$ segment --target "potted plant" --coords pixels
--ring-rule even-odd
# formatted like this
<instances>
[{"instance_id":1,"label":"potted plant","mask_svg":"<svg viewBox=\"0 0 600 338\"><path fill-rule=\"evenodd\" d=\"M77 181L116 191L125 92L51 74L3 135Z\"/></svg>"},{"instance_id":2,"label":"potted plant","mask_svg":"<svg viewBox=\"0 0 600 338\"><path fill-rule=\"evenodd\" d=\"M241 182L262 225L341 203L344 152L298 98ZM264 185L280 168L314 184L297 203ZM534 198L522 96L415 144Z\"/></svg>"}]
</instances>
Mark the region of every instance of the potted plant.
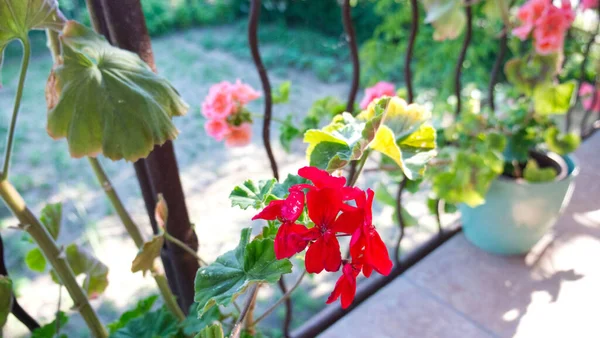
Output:
<instances>
[{"instance_id":1,"label":"potted plant","mask_svg":"<svg viewBox=\"0 0 600 338\"><path fill-rule=\"evenodd\" d=\"M571 106L576 84L571 81L560 82L557 77L562 65L562 49L565 33L575 16L568 3L559 8L548 2L530 0L518 10L523 25L512 32L522 40L526 40L533 30L533 39L517 47L529 46L528 51L524 55L515 57L506 63L504 71L507 78L512 86L507 90L503 101L496 111L471 107L470 111L464 111L456 123L443 131L439 141L447 145L441 149L438 159L438 165L431 168L429 174L435 196L447 203L457 204L461 213L463 229L467 239L477 246L489 252L500 254L522 254L528 251L552 228L564 207L569 203L574 187L574 180L578 173L576 161L569 154L577 148L581 139L576 133L561 132L555 116L567 113ZM557 31L549 32L545 22L550 19L558 21ZM546 6L536 13L533 6Z\"/></svg>"}]
</instances>

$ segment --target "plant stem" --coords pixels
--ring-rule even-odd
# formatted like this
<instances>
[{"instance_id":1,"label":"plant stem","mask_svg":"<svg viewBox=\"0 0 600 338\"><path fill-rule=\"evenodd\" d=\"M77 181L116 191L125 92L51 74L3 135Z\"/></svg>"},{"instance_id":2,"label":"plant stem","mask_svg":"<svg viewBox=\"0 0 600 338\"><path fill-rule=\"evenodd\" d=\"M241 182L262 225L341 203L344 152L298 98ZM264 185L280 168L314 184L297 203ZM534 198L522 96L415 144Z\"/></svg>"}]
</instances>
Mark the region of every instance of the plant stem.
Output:
<instances>
[{"instance_id":1,"label":"plant stem","mask_svg":"<svg viewBox=\"0 0 600 338\"><path fill-rule=\"evenodd\" d=\"M271 120L278 123L285 125L295 127L287 121L275 117L271 117ZM250 113L251 118L252 117L264 119L264 115L260 114Z\"/></svg>"},{"instance_id":2,"label":"plant stem","mask_svg":"<svg viewBox=\"0 0 600 338\"><path fill-rule=\"evenodd\" d=\"M251 288L249 292L249 297L236 323L233 328L231 333L230 338L239 338L240 336L242 325L246 316L250 310L250 308L255 299L259 289L259 284L254 284Z\"/></svg>"},{"instance_id":3,"label":"plant stem","mask_svg":"<svg viewBox=\"0 0 600 338\"><path fill-rule=\"evenodd\" d=\"M303 272L298 279L291 289L290 289L283 295L281 299L280 299L268 309L252 323L252 326L255 326L269 315L280 305L287 299L289 298L294 291L298 288L302 281L304 276L306 275L306 271L303 271Z\"/></svg>"},{"instance_id":4,"label":"plant stem","mask_svg":"<svg viewBox=\"0 0 600 338\"><path fill-rule=\"evenodd\" d=\"M364 167L369 155L370 155L370 150L368 149L366 150L365 150L362 156L357 164L357 169L354 174L348 185L349 186L351 187L355 185Z\"/></svg>"},{"instance_id":5,"label":"plant stem","mask_svg":"<svg viewBox=\"0 0 600 338\"><path fill-rule=\"evenodd\" d=\"M205 266L208 265L195 251L183 242L176 238L172 236L165 231L164 233L165 239L176 245L184 250L198 260L198 262Z\"/></svg>"},{"instance_id":6,"label":"plant stem","mask_svg":"<svg viewBox=\"0 0 600 338\"><path fill-rule=\"evenodd\" d=\"M3 169L1 176L1 180L6 180L8 177L13 143L16 126L17 118L21 102L25 80L30 58L31 51L29 38L27 37L20 40L23 47L23 55L19 79L11 121L8 134L4 160Z\"/></svg>"},{"instance_id":7,"label":"plant stem","mask_svg":"<svg viewBox=\"0 0 600 338\"><path fill-rule=\"evenodd\" d=\"M144 240L139 228L126 210L122 202L114 189L101 164L97 158L88 157L89 161L98 181L101 185L112 205L116 211L121 221L129 235L133 240L138 249L144 245ZM185 315L182 310L178 305L174 296L163 273L159 271L157 267L153 265L151 273L158 287L167 308L181 321L185 319Z\"/></svg>"},{"instance_id":8,"label":"plant stem","mask_svg":"<svg viewBox=\"0 0 600 338\"><path fill-rule=\"evenodd\" d=\"M107 331L106 331L93 308L92 308L86 295L76 279L74 274L66 260L65 256L47 230L26 205L23 199L13 186L6 180L0 180L0 194L6 205L12 212L38 245L40 249L58 276L62 285L64 285L74 302L74 306L79 312L88 326L93 337L101 338L108 337Z\"/></svg>"}]
</instances>

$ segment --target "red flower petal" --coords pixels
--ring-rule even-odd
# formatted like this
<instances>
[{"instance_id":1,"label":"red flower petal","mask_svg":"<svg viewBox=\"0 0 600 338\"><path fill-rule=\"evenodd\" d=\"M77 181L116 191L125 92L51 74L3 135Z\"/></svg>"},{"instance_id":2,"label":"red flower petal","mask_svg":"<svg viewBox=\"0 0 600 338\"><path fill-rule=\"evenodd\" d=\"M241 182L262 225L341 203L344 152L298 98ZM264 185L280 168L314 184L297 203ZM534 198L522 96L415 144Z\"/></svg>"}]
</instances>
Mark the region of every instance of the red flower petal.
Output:
<instances>
[{"instance_id":1,"label":"red flower petal","mask_svg":"<svg viewBox=\"0 0 600 338\"><path fill-rule=\"evenodd\" d=\"M321 170L315 167L304 167L298 170L298 175L311 181L318 188L342 188L345 184L347 180L343 177L339 177L331 176L327 171Z\"/></svg>"},{"instance_id":2,"label":"red flower petal","mask_svg":"<svg viewBox=\"0 0 600 338\"><path fill-rule=\"evenodd\" d=\"M341 264L341 254L339 244L334 234L328 232L324 236L317 238L314 242L310 244L305 257L305 265L308 273L321 273L324 269L331 272L338 271Z\"/></svg>"},{"instance_id":3,"label":"red flower petal","mask_svg":"<svg viewBox=\"0 0 600 338\"><path fill-rule=\"evenodd\" d=\"M349 211L344 211L334 222L331 227L332 232L339 232L347 234L353 234L359 227L363 225L364 219L364 212L362 209L355 208Z\"/></svg>"},{"instance_id":4,"label":"red flower petal","mask_svg":"<svg viewBox=\"0 0 600 338\"><path fill-rule=\"evenodd\" d=\"M326 302L328 304L332 303L341 297L341 305L344 310L349 307L354 299L356 291L356 277L360 271L360 269L356 269L350 264L346 264L343 268L343 273L338 280L335 285L334 289L329 297Z\"/></svg>"},{"instance_id":5,"label":"red flower petal","mask_svg":"<svg viewBox=\"0 0 600 338\"><path fill-rule=\"evenodd\" d=\"M308 230L305 226L299 224L289 223L284 223L279 227L274 243L274 249L277 260L278 259L290 258L297 253L302 251L306 248L308 241L304 239Z\"/></svg>"},{"instance_id":6,"label":"red flower petal","mask_svg":"<svg viewBox=\"0 0 600 338\"><path fill-rule=\"evenodd\" d=\"M299 217L302 213L304 208L304 193L301 191L290 191L289 196L285 199L283 204L281 207L281 217L286 221L295 222Z\"/></svg>"},{"instance_id":7,"label":"red flower petal","mask_svg":"<svg viewBox=\"0 0 600 338\"><path fill-rule=\"evenodd\" d=\"M265 208L252 218L252 220L262 219L265 220L275 220L281 216L281 209L284 202L283 200L272 200Z\"/></svg>"},{"instance_id":8,"label":"red flower petal","mask_svg":"<svg viewBox=\"0 0 600 338\"><path fill-rule=\"evenodd\" d=\"M307 193L307 198L308 214L311 220L319 227L328 227L332 225L337 216L340 211L342 203L340 190L328 188L317 190L312 190Z\"/></svg>"},{"instance_id":9,"label":"red flower petal","mask_svg":"<svg viewBox=\"0 0 600 338\"><path fill-rule=\"evenodd\" d=\"M365 264L369 265L375 269L379 273L385 276L389 275L392 269L393 265L389 257L388 251L385 245L377 231L373 228L366 240L365 249Z\"/></svg>"}]
</instances>

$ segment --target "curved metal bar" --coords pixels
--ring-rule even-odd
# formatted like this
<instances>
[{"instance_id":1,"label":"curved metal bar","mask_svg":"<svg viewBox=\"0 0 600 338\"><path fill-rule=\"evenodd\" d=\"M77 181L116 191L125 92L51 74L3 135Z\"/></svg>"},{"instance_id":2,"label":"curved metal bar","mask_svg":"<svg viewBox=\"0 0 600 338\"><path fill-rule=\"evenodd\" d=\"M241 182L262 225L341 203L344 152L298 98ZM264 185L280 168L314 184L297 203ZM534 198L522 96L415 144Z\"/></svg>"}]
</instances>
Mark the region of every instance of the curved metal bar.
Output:
<instances>
[{"instance_id":1,"label":"curved metal bar","mask_svg":"<svg viewBox=\"0 0 600 338\"><path fill-rule=\"evenodd\" d=\"M261 0L252 0L249 16L248 35L248 41L254 63L259 75L263 88L265 103L263 127L263 133L262 133L264 145L268 156L273 175L279 181L279 176L277 164L273 154L270 139L270 127L272 116L272 91L268 76L260 55L258 44L257 32L261 6Z\"/></svg>"},{"instance_id":2,"label":"curved metal bar","mask_svg":"<svg viewBox=\"0 0 600 338\"><path fill-rule=\"evenodd\" d=\"M16 297L13 293L13 302L11 312L17 319L27 327L30 332L32 332L36 329L40 327L39 323L24 310L18 302ZM5 264L4 255L4 250L2 237L0 233L0 275L8 276L8 272Z\"/></svg>"},{"instance_id":3,"label":"curved metal bar","mask_svg":"<svg viewBox=\"0 0 600 338\"><path fill-rule=\"evenodd\" d=\"M342 19L347 41L349 46L353 70L351 86L347 102L346 111L352 114L358 90L360 75L360 67L358 51L358 47L356 39L356 35L351 16L351 9L350 0L344 0L342 7Z\"/></svg>"},{"instance_id":4,"label":"curved metal bar","mask_svg":"<svg viewBox=\"0 0 600 338\"><path fill-rule=\"evenodd\" d=\"M455 115L456 119L459 116L462 108L461 97L460 93L461 91L461 77L463 65L466 55L468 47L471 41L472 35L472 13L471 2L467 1L465 5L465 10L467 22L466 25L466 31L465 36L461 50L455 70L455 93L457 100Z\"/></svg>"},{"instance_id":5,"label":"curved metal bar","mask_svg":"<svg viewBox=\"0 0 600 338\"><path fill-rule=\"evenodd\" d=\"M506 53L508 45L508 34L505 27L500 38L498 54L492 69L488 91L488 95L489 105L493 114L495 111L495 93L494 88L498 81L498 76L502 66Z\"/></svg>"},{"instance_id":6,"label":"curved metal bar","mask_svg":"<svg viewBox=\"0 0 600 338\"><path fill-rule=\"evenodd\" d=\"M411 65L416 37L418 33L418 28L419 16L418 9L417 0L410 0L411 8L411 30L407 48L404 71L405 75L405 81L407 89L408 95L408 103L412 103L414 100L414 93L413 86Z\"/></svg>"}]
</instances>

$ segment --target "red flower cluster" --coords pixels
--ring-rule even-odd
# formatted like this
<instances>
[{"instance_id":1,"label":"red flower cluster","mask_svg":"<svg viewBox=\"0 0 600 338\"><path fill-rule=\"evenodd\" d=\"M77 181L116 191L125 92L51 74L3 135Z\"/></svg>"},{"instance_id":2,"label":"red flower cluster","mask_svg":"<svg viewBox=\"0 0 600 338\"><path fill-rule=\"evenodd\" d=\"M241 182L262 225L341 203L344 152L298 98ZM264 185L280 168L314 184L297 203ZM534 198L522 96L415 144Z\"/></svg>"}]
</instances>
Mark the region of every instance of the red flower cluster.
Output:
<instances>
[{"instance_id":1,"label":"red flower cluster","mask_svg":"<svg viewBox=\"0 0 600 338\"><path fill-rule=\"evenodd\" d=\"M290 187L288 197L283 200L274 200L252 219L277 220L282 223L276 236L274 249L277 259L289 258L302 251L308 246L305 259L306 272L319 273L325 270L331 272L339 271L343 264L342 274L327 302L331 303L341 297L342 307L347 308L353 300L356 288L356 279L360 272L369 277L374 270L385 276L391 272L392 264L386 247L372 223L372 204L374 193L369 188L366 192L358 188L344 186L347 180L342 177L335 177L315 167L305 167L298 170L298 175L311 181L313 184L298 184ZM337 237L341 235L351 235L349 260L342 260L340 246ZM311 229L297 222L306 204L308 216L315 225ZM354 202L355 206L348 203Z\"/></svg>"}]
</instances>

